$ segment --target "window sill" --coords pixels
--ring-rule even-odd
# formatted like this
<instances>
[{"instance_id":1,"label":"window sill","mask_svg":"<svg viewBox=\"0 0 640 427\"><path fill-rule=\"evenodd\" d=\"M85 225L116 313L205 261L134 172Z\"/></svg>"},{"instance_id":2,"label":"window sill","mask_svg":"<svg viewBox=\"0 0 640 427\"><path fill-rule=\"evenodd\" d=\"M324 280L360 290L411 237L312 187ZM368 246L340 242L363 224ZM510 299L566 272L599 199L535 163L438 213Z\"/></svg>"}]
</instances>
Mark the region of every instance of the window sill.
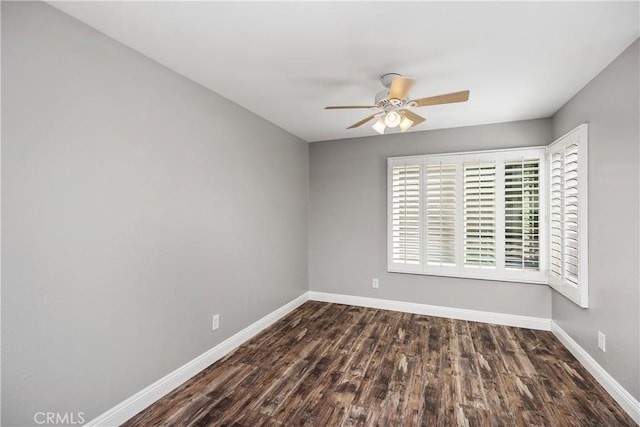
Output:
<instances>
[{"instance_id":1,"label":"window sill","mask_svg":"<svg viewBox=\"0 0 640 427\"><path fill-rule=\"evenodd\" d=\"M387 272L422 276L443 277L466 279L476 280L495 281L504 282L521 283L539 285L549 285L547 280L534 279L530 278L526 278L518 279L520 278L489 277L485 275L482 276L478 275L446 274L438 273L439 274L432 273L414 272L392 269L388 268Z\"/></svg>"}]
</instances>

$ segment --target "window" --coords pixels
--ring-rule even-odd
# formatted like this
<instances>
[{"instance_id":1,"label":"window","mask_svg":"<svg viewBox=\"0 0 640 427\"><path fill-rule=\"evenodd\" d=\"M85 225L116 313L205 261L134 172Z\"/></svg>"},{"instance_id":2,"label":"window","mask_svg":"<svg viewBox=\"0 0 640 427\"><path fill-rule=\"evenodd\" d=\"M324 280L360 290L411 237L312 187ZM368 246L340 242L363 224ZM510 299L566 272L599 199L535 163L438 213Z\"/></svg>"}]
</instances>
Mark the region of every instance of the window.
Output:
<instances>
[{"instance_id":1,"label":"window","mask_svg":"<svg viewBox=\"0 0 640 427\"><path fill-rule=\"evenodd\" d=\"M388 216L389 248L388 271L548 284L583 308L588 306L587 152L588 127L584 123L546 148L538 147L453 154L388 158L389 187L389 211Z\"/></svg>"},{"instance_id":2,"label":"window","mask_svg":"<svg viewBox=\"0 0 640 427\"><path fill-rule=\"evenodd\" d=\"M540 193L539 188L540 162L539 158L524 160L505 162L505 265L507 269L539 270L540 265Z\"/></svg>"},{"instance_id":3,"label":"window","mask_svg":"<svg viewBox=\"0 0 640 427\"><path fill-rule=\"evenodd\" d=\"M389 250L388 271L514 281L546 283L543 233L541 233L545 205L541 203L544 176L545 148L525 149L406 157L389 159Z\"/></svg>"},{"instance_id":4,"label":"window","mask_svg":"<svg viewBox=\"0 0 640 427\"><path fill-rule=\"evenodd\" d=\"M587 230L587 144L588 132L587 125L583 124L551 144L548 149L547 160L549 164L550 220L550 260L549 283L552 287L582 307L588 307L588 278L587 263L588 257Z\"/></svg>"},{"instance_id":5,"label":"window","mask_svg":"<svg viewBox=\"0 0 640 427\"><path fill-rule=\"evenodd\" d=\"M425 165L425 225L426 261L428 265L440 267L455 267L456 261L456 164L439 161L438 163Z\"/></svg>"},{"instance_id":6,"label":"window","mask_svg":"<svg viewBox=\"0 0 640 427\"><path fill-rule=\"evenodd\" d=\"M464 202L463 206L464 224L464 267L487 268L495 268L497 262L496 255L496 161L491 161L464 162L464 176L463 180L464 190Z\"/></svg>"},{"instance_id":7,"label":"window","mask_svg":"<svg viewBox=\"0 0 640 427\"><path fill-rule=\"evenodd\" d=\"M392 170L392 187L391 216L392 220L391 228L391 257L393 263L404 266L403 271L416 271L422 262L422 256L420 248L421 220L421 196L420 191L421 169L418 164L399 162Z\"/></svg>"}]
</instances>

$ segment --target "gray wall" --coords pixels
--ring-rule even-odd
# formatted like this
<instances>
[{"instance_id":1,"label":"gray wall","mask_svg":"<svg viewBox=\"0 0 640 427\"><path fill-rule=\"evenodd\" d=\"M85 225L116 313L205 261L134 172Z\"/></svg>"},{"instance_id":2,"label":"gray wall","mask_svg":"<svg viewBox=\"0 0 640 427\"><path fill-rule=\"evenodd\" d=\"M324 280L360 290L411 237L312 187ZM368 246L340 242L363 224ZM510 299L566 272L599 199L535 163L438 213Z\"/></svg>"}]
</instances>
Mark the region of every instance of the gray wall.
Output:
<instances>
[{"instance_id":1,"label":"gray wall","mask_svg":"<svg viewBox=\"0 0 640 427\"><path fill-rule=\"evenodd\" d=\"M309 283L310 290L478 310L550 318L550 290L547 286L528 284L391 273L386 272L387 260L386 232L387 186L386 157L398 156L545 145L551 141L550 122L546 119L403 134L311 143L310 151ZM373 289L370 282L373 277L380 278L380 289Z\"/></svg>"},{"instance_id":2,"label":"gray wall","mask_svg":"<svg viewBox=\"0 0 640 427\"><path fill-rule=\"evenodd\" d=\"M266 121L45 4L2 2L2 394L3 425L32 425L34 411L82 411L89 420L307 290L307 254L308 144ZM211 314L221 313L221 329L211 332Z\"/></svg>"},{"instance_id":3,"label":"gray wall","mask_svg":"<svg viewBox=\"0 0 640 427\"><path fill-rule=\"evenodd\" d=\"M639 220L640 169L639 94L639 42L636 41L552 117L552 134L556 139L582 122L589 125L589 309L582 309L554 291L552 298L552 318L602 366L636 398L640 400L640 352L639 331L640 327ZM597 331L605 332L607 339L607 352L603 353L597 347Z\"/></svg>"}]
</instances>

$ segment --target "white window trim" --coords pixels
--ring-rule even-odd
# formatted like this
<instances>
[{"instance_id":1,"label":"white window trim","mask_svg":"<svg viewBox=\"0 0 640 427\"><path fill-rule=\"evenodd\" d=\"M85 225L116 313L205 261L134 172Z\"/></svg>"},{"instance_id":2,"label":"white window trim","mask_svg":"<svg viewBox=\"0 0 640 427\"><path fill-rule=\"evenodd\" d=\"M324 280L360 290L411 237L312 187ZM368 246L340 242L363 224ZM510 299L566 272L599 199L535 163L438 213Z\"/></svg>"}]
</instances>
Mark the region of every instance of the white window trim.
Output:
<instances>
[{"instance_id":1,"label":"white window trim","mask_svg":"<svg viewBox=\"0 0 640 427\"><path fill-rule=\"evenodd\" d=\"M578 210L579 214L578 225L578 232L579 240L578 245L579 261L578 272L578 282L577 287L560 278L556 278L553 274L548 274L548 285L584 309L588 307L588 124L581 124L555 141L547 147L547 163L550 164L550 157L552 152L557 151L558 146L562 151L567 145L578 144ZM550 177L551 167L547 175L549 180L548 191L550 191L551 181ZM550 254L550 238L547 247ZM550 216L550 205L547 211Z\"/></svg>"},{"instance_id":2,"label":"white window trim","mask_svg":"<svg viewBox=\"0 0 640 427\"><path fill-rule=\"evenodd\" d=\"M545 146L512 149L475 151L439 154L388 158L388 183L390 183L393 166L408 164L420 164L424 168L428 164L442 161L444 163L451 162L453 158L459 163L456 172L458 185L462 185L462 165L466 162L483 159L496 160L496 192L504 190L503 174L504 162L524 157L530 158L534 156L540 158L539 169L539 271L515 271L504 268L504 233L498 233L504 226L504 212L502 202L496 205L497 254L497 269L482 269L465 267L463 260L463 214L458 214L456 220L456 236L457 262L455 267L435 267L427 265L425 255L426 245L422 246L421 265L408 267L393 262L391 253L392 231L390 224L392 216L392 191L388 187L387 196L387 207L388 271L393 272L503 281L547 284L547 253L548 245L546 237L547 230L546 181L546 157ZM462 206L463 192L460 188L457 192L457 205ZM422 207L420 220L421 236L425 233L423 223ZM421 171L421 181L425 174ZM421 195L421 208L424 201Z\"/></svg>"}]
</instances>

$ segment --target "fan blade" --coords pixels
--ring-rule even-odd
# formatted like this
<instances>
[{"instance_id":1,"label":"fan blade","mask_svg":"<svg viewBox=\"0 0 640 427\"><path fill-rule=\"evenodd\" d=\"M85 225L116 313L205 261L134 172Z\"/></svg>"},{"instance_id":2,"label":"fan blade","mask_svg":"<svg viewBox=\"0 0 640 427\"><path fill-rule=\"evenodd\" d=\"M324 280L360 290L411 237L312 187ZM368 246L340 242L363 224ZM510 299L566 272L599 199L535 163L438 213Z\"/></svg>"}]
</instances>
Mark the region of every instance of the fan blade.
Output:
<instances>
[{"instance_id":1,"label":"fan blade","mask_svg":"<svg viewBox=\"0 0 640 427\"><path fill-rule=\"evenodd\" d=\"M374 105L372 106L328 106L324 108L325 110L336 109L365 109L376 108L378 107Z\"/></svg>"},{"instance_id":2,"label":"fan blade","mask_svg":"<svg viewBox=\"0 0 640 427\"><path fill-rule=\"evenodd\" d=\"M409 102L417 104L414 106L419 107L433 105L463 102L467 101L469 97L469 91L468 90L464 91L445 94L424 98L414 100Z\"/></svg>"},{"instance_id":3,"label":"fan blade","mask_svg":"<svg viewBox=\"0 0 640 427\"><path fill-rule=\"evenodd\" d=\"M426 119L416 114L409 110L404 109L406 110L402 110L400 111L404 112L404 116L408 118L409 120L413 121L413 125L411 127L415 126L425 121Z\"/></svg>"},{"instance_id":4,"label":"fan blade","mask_svg":"<svg viewBox=\"0 0 640 427\"><path fill-rule=\"evenodd\" d=\"M348 129L350 129L358 127L366 123L376 117L377 114L373 114L365 118L360 121L355 123L347 128Z\"/></svg>"},{"instance_id":5,"label":"fan blade","mask_svg":"<svg viewBox=\"0 0 640 427\"><path fill-rule=\"evenodd\" d=\"M415 80L399 76L393 78L388 97L390 99L397 99L401 100L405 99L408 93L415 83Z\"/></svg>"}]
</instances>

